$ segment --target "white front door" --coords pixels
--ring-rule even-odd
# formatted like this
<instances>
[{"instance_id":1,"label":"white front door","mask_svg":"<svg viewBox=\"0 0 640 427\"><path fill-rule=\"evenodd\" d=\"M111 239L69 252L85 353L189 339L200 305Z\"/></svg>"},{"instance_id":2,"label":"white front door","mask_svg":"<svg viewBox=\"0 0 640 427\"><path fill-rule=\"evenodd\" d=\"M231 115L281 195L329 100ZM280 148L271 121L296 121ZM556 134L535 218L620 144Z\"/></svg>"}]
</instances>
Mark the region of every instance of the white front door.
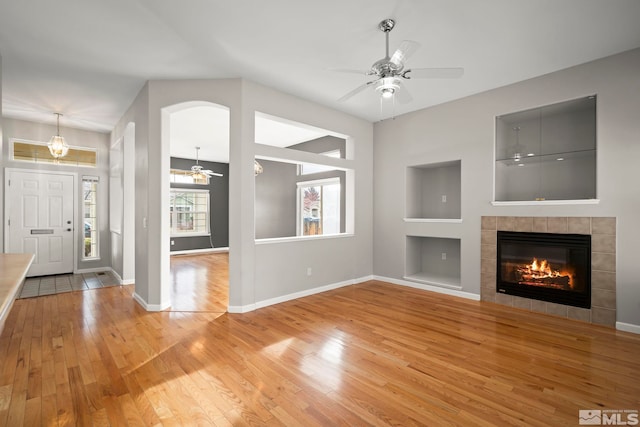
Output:
<instances>
[{"instance_id":1,"label":"white front door","mask_svg":"<svg viewBox=\"0 0 640 427\"><path fill-rule=\"evenodd\" d=\"M73 244L74 228L74 176L59 174L7 170L7 176L5 190L5 208L7 212L7 253L31 253L36 256L27 274L28 277L73 272L74 256Z\"/></svg>"}]
</instances>

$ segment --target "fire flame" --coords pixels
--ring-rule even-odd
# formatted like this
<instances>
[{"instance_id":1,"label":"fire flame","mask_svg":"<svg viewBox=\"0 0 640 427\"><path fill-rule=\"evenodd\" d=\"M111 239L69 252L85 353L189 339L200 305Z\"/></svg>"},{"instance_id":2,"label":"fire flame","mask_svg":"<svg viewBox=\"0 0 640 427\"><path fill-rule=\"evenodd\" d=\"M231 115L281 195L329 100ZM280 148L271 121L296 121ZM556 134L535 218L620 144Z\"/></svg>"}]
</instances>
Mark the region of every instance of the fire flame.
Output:
<instances>
[{"instance_id":1,"label":"fire flame","mask_svg":"<svg viewBox=\"0 0 640 427\"><path fill-rule=\"evenodd\" d=\"M525 265L523 269L526 274L530 275L531 278L538 279L544 278L569 277L569 283L573 288L573 274L569 271L565 271L553 270L549 264L547 260L538 260L537 258L533 258L532 264Z\"/></svg>"}]
</instances>

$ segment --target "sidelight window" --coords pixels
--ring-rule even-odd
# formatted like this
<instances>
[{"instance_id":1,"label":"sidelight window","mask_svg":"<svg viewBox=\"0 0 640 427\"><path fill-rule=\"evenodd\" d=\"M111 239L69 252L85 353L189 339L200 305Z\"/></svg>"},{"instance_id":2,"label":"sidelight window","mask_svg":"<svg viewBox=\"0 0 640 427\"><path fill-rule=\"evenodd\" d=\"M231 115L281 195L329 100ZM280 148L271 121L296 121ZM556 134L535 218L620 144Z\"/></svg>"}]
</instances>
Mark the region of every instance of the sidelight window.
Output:
<instances>
[{"instance_id":1,"label":"sidelight window","mask_svg":"<svg viewBox=\"0 0 640 427\"><path fill-rule=\"evenodd\" d=\"M83 201L82 205L83 213L83 222L82 226L83 238L83 260L99 259L99 238L98 221L97 198L98 183L99 181L98 177L82 176L82 189Z\"/></svg>"}]
</instances>

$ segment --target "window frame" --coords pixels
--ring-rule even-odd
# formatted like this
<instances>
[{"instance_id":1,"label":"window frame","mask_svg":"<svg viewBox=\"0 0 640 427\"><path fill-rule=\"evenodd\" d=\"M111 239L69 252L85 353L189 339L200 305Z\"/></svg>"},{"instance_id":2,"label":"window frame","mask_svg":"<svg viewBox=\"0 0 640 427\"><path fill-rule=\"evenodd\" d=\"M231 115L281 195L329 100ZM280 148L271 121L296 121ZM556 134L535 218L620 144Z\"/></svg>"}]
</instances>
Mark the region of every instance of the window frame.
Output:
<instances>
[{"instance_id":1,"label":"window frame","mask_svg":"<svg viewBox=\"0 0 640 427\"><path fill-rule=\"evenodd\" d=\"M209 189L174 188L170 188L170 201L169 212L171 216L170 225L170 238L189 237L206 237L211 236L211 202ZM206 210L204 211L205 215L206 232L199 231L181 232L176 229L178 223L177 218L177 214L187 212L185 211L179 211L175 209L175 197L172 196L179 193L189 193L206 194ZM202 211L196 210L188 212L197 213L202 213Z\"/></svg>"},{"instance_id":2,"label":"window frame","mask_svg":"<svg viewBox=\"0 0 640 427\"><path fill-rule=\"evenodd\" d=\"M99 177L93 176L82 176L82 222L81 226L82 240L82 261L94 261L100 259L100 237L98 209L98 191ZM85 184L92 184L93 188L90 191L94 193L94 197L95 203L92 203L95 217L87 217L87 206L85 198ZM87 240L85 225L87 219L91 219L93 223L91 228L89 229L90 237L90 245L95 251L94 255L88 256L86 254L86 238Z\"/></svg>"},{"instance_id":3,"label":"window frame","mask_svg":"<svg viewBox=\"0 0 640 427\"><path fill-rule=\"evenodd\" d=\"M302 193L303 189L309 187L331 185L338 185L339 189L339 195L343 191L341 179L338 177L329 177L331 178L317 179L318 180L301 181L296 183L297 188L296 195L296 237L302 237L333 236L344 234L339 231L336 233L326 233L310 235L304 235L304 218L302 213L303 209L302 205L304 197ZM342 209L340 196L338 198L338 213ZM340 221L340 215L338 215L338 228L339 230L343 227ZM321 204L324 203L324 198L321 198Z\"/></svg>"}]
</instances>

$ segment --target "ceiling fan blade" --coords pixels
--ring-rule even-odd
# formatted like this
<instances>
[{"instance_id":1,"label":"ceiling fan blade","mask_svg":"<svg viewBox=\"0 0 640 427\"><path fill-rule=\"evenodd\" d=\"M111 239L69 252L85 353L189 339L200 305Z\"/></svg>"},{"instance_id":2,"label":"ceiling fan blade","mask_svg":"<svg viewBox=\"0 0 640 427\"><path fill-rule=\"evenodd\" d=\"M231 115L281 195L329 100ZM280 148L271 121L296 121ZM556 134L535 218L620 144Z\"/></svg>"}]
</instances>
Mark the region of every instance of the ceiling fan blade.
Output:
<instances>
[{"instance_id":1,"label":"ceiling fan blade","mask_svg":"<svg viewBox=\"0 0 640 427\"><path fill-rule=\"evenodd\" d=\"M367 70L356 69L338 68L330 68L329 70L333 72L347 73L352 74L366 75L370 72Z\"/></svg>"},{"instance_id":2,"label":"ceiling fan blade","mask_svg":"<svg viewBox=\"0 0 640 427\"><path fill-rule=\"evenodd\" d=\"M405 71L403 77L411 79L412 78L460 78L464 73L464 68L456 67L454 68L415 68Z\"/></svg>"},{"instance_id":3,"label":"ceiling fan blade","mask_svg":"<svg viewBox=\"0 0 640 427\"><path fill-rule=\"evenodd\" d=\"M343 102L349 99L359 93L363 91L367 88L376 83L380 81L380 79L376 79L376 80L371 81L364 84L351 91L340 98L339 97L338 102Z\"/></svg>"},{"instance_id":4,"label":"ceiling fan blade","mask_svg":"<svg viewBox=\"0 0 640 427\"><path fill-rule=\"evenodd\" d=\"M223 176L223 174L214 172L210 170L203 170L202 172L209 176L219 176L219 177Z\"/></svg>"},{"instance_id":5,"label":"ceiling fan blade","mask_svg":"<svg viewBox=\"0 0 640 427\"><path fill-rule=\"evenodd\" d=\"M398 89L394 92L394 96L398 103L403 104L407 104L413 101L413 99L411 95L404 85L400 82L395 83L398 85Z\"/></svg>"},{"instance_id":6,"label":"ceiling fan blade","mask_svg":"<svg viewBox=\"0 0 640 427\"><path fill-rule=\"evenodd\" d=\"M402 67L407 59L420 47L420 44L417 42L409 40L404 40L390 58L390 62L394 63L397 67Z\"/></svg>"}]
</instances>

